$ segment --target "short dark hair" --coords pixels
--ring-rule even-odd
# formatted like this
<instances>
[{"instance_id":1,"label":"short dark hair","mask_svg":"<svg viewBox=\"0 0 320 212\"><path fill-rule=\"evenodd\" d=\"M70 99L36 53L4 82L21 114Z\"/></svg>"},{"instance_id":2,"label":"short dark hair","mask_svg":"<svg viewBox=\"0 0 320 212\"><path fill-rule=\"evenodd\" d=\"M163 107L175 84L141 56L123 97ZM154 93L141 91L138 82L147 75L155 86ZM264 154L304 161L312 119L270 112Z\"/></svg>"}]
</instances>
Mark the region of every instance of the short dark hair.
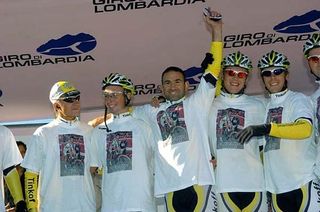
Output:
<instances>
[{"instance_id":1,"label":"short dark hair","mask_svg":"<svg viewBox=\"0 0 320 212\"><path fill-rule=\"evenodd\" d=\"M21 145L22 146L23 146L26 151L27 149L27 147L25 143L21 141L16 141L17 146Z\"/></svg>"},{"instance_id":2,"label":"short dark hair","mask_svg":"<svg viewBox=\"0 0 320 212\"><path fill-rule=\"evenodd\" d=\"M171 72L177 72L182 74L184 82L185 80L185 75L184 71L180 68L175 66L170 66L168 67L164 70L162 74L161 79L162 85L163 83L163 78L166 73Z\"/></svg>"}]
</instances>

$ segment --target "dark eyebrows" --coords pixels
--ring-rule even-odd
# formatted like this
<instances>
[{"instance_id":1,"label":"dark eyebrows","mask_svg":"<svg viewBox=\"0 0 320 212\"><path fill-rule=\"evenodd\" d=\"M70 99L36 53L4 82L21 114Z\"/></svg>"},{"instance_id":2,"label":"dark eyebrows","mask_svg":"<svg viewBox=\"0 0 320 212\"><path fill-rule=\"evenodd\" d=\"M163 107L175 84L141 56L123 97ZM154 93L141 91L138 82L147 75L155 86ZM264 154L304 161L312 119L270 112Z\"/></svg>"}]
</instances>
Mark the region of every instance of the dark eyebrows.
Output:
<instances>
[{"instance_id":1,"label":"dark eyebrows","mask_svg":"<svg viewBox=\"0 0 320 212\"><path fill-rule=\"evenodd\" d=\"M162 83L167 84L172 82L179 83L184 82L184 80L179 78L178 79L170 80L171 79L164 80L164 82Z\"/></svg>"}]
</instances>

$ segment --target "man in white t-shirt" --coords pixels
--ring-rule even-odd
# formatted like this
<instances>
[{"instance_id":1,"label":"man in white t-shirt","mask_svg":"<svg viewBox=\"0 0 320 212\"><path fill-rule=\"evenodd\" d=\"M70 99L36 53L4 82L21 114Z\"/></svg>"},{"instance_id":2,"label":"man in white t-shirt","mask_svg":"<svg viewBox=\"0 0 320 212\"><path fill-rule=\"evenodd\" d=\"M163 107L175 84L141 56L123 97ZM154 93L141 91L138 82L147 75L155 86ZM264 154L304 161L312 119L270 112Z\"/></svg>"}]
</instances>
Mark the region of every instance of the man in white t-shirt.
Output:
<instances>
[{"instance_id":1,"label":"man in white t-shirt","mask_svg":"<svg viewBox=\"0 0 320 212\"><path fill-rule=\"evenodd\" d=\"M173 66L166 68L161 77L163 94L166 100L157 107L153 107L150 105L138 106L133 109L133 116L144 120L151 126L153 134L156 138L155 159L155 193L156 197L165 195L165 198L168 211L194 211L215 210L213 205L216 204L215 196L211 192L211 187L215 182L213 168L210 162L211 156L208 138L208 114L215 95L216 84L220 69L222 57L222 21L212 21L208 15L205 20L212 33L211 53L213 54L214 62L210 64L201 78L201 81L196 91L191 95L187 97L188 86L182 69ZM209 11L214 16L219 14L213 11Z\"/></svg>"},{"instance_id":2,"label":"man in white t-shirt","mask_svg":"<svg viewBox=\"0 0 320 212\"><path fill-rule=\"evenodd\" d=\"M310 71L316 78L316 84L320 84L320 33L314 33L309 40L307 40L303 47L304 56L306 57ZM318 88L311 96L313 102L315 115L316 119L314 125L318 151L317 160L317 165L315 169L315 173L320 179L320 124L320 86Z\"/></svg>"},{"instance_id":3,"label":"man in white t-shirt","mask_svg":"<svg viewBox=\"0 0 320 212\"><path fill-rule=\"evenodd\" d=\"M218 211L267 211L267 203L263 167L260 155L259 146L264 144L262 139L257 137L252 138L252 142L245 144L240 144L237 139L236 136L239 131L247 126L262 123L265 118L260 115L265 113L265 107L263 103L255 98L244 94L248 77L252 69L252 62L247 56L238 51L228 55L223 59L222 66L223 73L222 80L222 89L219 96L214 100L209 117L209 132L210 142L213 148L214 157L217 159L217 165L215 169L216 179L216 188L218 203Z\"/></svg>"},{"instance_id":4,"label":"man in white t-shirt","mask_svg":"<svg viewBox=\"0 0 320 212\"><path fill-rule=\"evenodd\" d=\"M102 88L105 99L106 115L108 111L111 116L108 120L96 127L93 131L91 141L96 147L91 157L93 160L90 167L99 167L103 169L102 178L102 205L101 212L107 212L111 211L124 212L134 211L155 212L156 210L155 200L153 191L154 183L153 154L154 142L151 136L151 129L146 123L139 119L132 117L132 111L129 105L134 93L134 85L126 76L118 73L113 73L104 79Z\"/></svg>"},{"instance_id":5,"label":"man in white t-shirt","mask_svg":"<svg viewBox=\"0 0 320 212\"><path fill-rule=\"evenodd\" d=\"M291 91L287 87L287 82L290 64L286 56L276 51L272 51L262 56L258 63L258 67L261 71L261 76L265 86L270 95L270 99L267 105L267 111L266 124L248 126L238 134L239 143L247 143L252 136L260 136L265 135L266 143L264 146L264 165L266 185L266 189L269 193L272 199L271 204L273 211L319 211L319 196L318 192L319 186L319 181L313 173L316 159L316 145L313 132L313 109L310 99L301 93Z\"/></svg>"},{"instance_id":6,"label":"man in white t-shirt","mask_svg":"<svg viewBox=\"0 0 320 212\"><path fill-rule=\"evenodd\" d=\"M3 190L4 192L3 183L3 177L7 185L14 200L16 206L15 211L18 212L23 212L27 211L26 204L24 201L21 185L20 178L16 166L21 163L22 159L21 155L17 146L16 141L13 135L9 129L5 127L0 125L0 171L0 211L5 211L4 202L3 195L4 197Z\"/></svg>"},{"instance_id":7,"label":"man in white t-shirt","mask_svg":"<svg viewBox=\"0 0 320 212\"><path fill-rule=\"evenodd\" d=\"M49 98L51 102L56 116L54 120L47 124L38 128L34 133L32 141L28 144L28 150L23 161L22 166L26 168L25 177L25 188L27 204L29 211L56 212L88 212L96 210L94 189L89 166L90 139L91 127L86 124L79 121L78 117L80 114L80 93L73 85L66 81L59 81L52 86ZM38 199L38 181L39 183L39 202Z\"/></svg>"}]
</instances>

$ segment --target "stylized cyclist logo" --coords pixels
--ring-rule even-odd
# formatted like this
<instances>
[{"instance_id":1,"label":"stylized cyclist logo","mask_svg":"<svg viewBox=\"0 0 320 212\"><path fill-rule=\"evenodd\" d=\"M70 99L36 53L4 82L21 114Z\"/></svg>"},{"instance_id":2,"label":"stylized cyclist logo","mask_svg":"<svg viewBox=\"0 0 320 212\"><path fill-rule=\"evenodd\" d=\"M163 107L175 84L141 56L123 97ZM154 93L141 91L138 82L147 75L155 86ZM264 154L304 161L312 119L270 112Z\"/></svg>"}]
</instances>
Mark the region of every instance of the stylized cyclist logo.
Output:
<instances>
[{"instance_id":1,"label":"stylized cyclist logo","mask_svg":"<svg viewBox=\"0 0 320 212\"><path fill-rule=\"evenodd\" d=\"M107 161L108 173L115 172L113 171L128 170L132 168L131 158L132 156L131 150L132 152L132 145L129 141L129 139L132 139L132 134L127 132L121 132L121 135L116 133L109 137L107 143Z\"/></svg>"}]
</instances>

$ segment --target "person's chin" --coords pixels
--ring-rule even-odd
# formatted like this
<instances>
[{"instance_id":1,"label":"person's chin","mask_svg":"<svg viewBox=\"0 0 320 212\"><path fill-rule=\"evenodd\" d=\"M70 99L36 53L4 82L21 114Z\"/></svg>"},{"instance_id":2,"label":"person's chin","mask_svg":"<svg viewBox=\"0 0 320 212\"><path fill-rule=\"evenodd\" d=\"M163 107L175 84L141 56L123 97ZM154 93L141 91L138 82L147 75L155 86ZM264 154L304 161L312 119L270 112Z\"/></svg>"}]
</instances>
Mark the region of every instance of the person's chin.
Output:
<instances>
[{"instance_id":1,"label":"person's chin","mask_svg":"<svg viewBox=\"0 0 320 212\"><path fill-rule=\"evenodd\" d=\"M80 116L80 109L79 111L76 111L72 114L76 117Z\"/></svg>"},{"instance_id":2,"label":"person's chin","mask_svg":"<svg viewBox=\"0 0 320 212\"><path fill-rule=\"evenodd\" d=\"M176 101L182 98L176 97L171 97L173 98L168 98L169 101Z\"/></svg>"},{"instance_id":3,"label":"person's chin","mask_svg":"<svg viewBox=\"0 0 320 212\"><path fill-rule=\"evenodd\" d=\"M228 91L232 94L236 94L240 92L241 90L240 86L234 86L229 89L231 91Z\"/></svg>"}]
</instances>

